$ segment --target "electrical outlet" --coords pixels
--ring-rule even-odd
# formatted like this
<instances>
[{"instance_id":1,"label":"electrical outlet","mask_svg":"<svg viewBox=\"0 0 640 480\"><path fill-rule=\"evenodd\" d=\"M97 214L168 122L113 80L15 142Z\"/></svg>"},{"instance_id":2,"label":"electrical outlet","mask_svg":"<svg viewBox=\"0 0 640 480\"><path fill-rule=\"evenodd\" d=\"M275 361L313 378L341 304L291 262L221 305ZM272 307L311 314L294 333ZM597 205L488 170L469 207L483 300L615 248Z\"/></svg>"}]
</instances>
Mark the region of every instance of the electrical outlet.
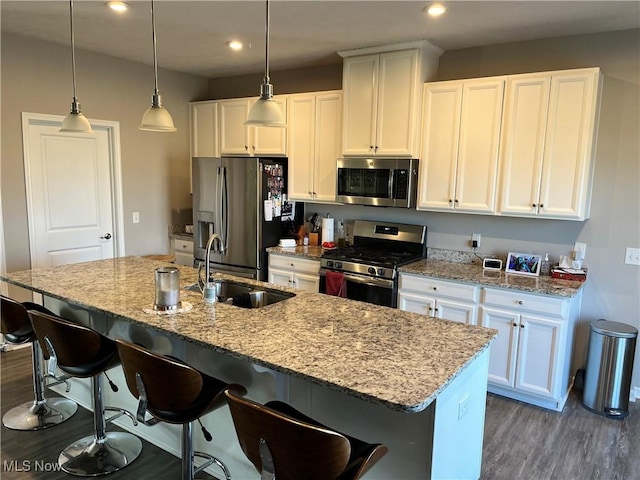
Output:
<instances>
[{"instance_id":1,"label":"electrical outlet","mask_svg":"<svg viewBox=\"0 0 640 480\"><path fill-rule=\"evenodd\" d=\"M478 248L480 247L481 239L481 234L473 233L472 236L471 244L473 248Z\"/></svg>"},{"instance_id":2,"label":"electrical outlet","mask_svg":"<svg viewBox=\"0 0 640 480\"><path fill-rule=\"evenodd\" d=\"M584 243L576 242L574 246L574 250L573 259L576 260L584 260L585 258L587 245Z\"/></svg>"},{"instance_id":3,"label":"electrical outlet","mask_svg":"<svg viewBox=\"0 0 640 480\"><path fill-rule=\"evenodd\" d=\"M640 267L640 248L636 248L628 247L626 248L625 257L625 264L634 265L639 265Z\"/></svg>"},{"instance_id":4,"label":"electrical outlet","mask_svg":"<svg viewBox=\"0 0 640 480\"><path fill-rule=\"evenodd\" d=\"M458 419L461 419L467 414L469 406L469 395L468 393L459 401L458 406Z\"/></svg>"},{"instance_id":5,"label":"electrical outlet","mask_svg":"<svg viewBox=\"0 0 640 480\"><path fill-rule=\"evenodd\" d=\"M132 215L132 223L136 224L140 223L140 216L139 212L133 212Z\"/></svg>"}]
</instances>

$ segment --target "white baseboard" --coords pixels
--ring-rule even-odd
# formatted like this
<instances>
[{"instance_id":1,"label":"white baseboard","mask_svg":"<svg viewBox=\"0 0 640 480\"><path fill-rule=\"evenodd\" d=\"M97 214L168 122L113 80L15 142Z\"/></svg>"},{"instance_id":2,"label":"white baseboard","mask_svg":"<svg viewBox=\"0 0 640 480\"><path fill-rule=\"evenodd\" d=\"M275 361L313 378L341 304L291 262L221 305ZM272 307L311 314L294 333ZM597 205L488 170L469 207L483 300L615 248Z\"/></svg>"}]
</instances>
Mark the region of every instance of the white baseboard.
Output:
<instances>
[{"instance_id":1,"label":"white baseboard","mask_svg":"<svg viewBox=\"0 0 640 480\"><path fill-rule=\"evenodd\" d=\"M630 396L630 401L634 402L639 399L640 399L640 387L638 386L633 387L632 385Z\"/></svg>"}]
</instances>

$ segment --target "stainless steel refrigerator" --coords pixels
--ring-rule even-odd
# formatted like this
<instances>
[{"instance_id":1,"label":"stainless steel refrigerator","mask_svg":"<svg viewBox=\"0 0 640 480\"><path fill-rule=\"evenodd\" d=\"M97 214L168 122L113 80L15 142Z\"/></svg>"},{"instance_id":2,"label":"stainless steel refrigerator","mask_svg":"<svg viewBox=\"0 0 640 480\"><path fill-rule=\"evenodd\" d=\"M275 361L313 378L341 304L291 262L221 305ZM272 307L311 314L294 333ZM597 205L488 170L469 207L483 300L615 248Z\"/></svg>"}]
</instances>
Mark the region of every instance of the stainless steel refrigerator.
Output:
<instances>
[{"instance_id":1,"label":"stainless steel refrigerator","mask_svg":"<svg viewBox=\"0 0 640 480\"><path fill-rule=\"evenodd\" d=\"M267 247L277 245L282 234L281 207L286 190L287 158L230 157L224 158L194 157L192 161L194 260L195 266L205 261L207 240L215 232L222 237L221 253L210 252L210 270L267 281Z\"/></svg>"}]
</instances>

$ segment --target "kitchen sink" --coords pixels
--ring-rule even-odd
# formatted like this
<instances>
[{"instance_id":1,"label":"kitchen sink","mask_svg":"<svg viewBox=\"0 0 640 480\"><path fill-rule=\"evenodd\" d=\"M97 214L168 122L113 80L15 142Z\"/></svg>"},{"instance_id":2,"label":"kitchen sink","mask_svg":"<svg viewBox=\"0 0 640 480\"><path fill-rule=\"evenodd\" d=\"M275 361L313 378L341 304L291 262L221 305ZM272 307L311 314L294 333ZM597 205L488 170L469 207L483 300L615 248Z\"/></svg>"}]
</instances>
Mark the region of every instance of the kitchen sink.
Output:
<instances>
[{"instance_id":1,"label":"kitchen sink","mask_svg":"<svg viewBox=\"0 0 640 480\"><path fill-rule=\"evenodd\" d=\"M218 280L213 282L216 286L217 301L227 303L238 307L247 308L259 308L286 300L295 296L295 294L271 289L262 289L254 286L226 280ZM185 288L190 291L200 292L200 286L196 283Z\"/></svg>"}]
</instances>

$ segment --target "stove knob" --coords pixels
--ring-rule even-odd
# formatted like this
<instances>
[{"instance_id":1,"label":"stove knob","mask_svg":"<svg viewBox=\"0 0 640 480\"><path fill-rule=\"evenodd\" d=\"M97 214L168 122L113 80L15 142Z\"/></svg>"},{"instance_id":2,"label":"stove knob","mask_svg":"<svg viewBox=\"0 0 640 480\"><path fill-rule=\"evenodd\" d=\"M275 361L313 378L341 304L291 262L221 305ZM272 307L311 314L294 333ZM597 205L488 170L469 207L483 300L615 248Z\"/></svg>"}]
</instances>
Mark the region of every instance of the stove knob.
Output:
<instances>
[{"instance_id":1,"label":"stove knob","mask_svg":"<svg viewBox=\"0 0 640 480\"><path fill-rule=\"evenodd\" d=\"M384 276L385 272L385 270L381 268L377 270L378 275L380 276Z\"/></svg>"},{"instance_id":2,"label":"stove knob","mask_svg":"<svg viewBox=\"0 0 640 480\"><path fill-rule=\"evenodd\" d=\"M369 267L368 269L368 273L372 275L375 275L376 273L376 269L373 267Z\"/></svg>"},{"instance_id":3,"label":"stove knob","mask_svg":"<svg viewBox=\"0 0 640 480\"><path fill-rule=\"evenodd\" d=\"M342 263L340 262L335 262L335 268L339 268L338 269L342 268Z\"/></svg>"},{"instance_id":4,"label":"stove knob","mask_svg":"<svg viewBox=\"0 0 640 480\"><path fill-rule=\"evenodd\" d=\"M334 264L334 262L332 261L328 261L327 260L326 265L328 268L332 268Z\"/></svg>"}]
</instances>

